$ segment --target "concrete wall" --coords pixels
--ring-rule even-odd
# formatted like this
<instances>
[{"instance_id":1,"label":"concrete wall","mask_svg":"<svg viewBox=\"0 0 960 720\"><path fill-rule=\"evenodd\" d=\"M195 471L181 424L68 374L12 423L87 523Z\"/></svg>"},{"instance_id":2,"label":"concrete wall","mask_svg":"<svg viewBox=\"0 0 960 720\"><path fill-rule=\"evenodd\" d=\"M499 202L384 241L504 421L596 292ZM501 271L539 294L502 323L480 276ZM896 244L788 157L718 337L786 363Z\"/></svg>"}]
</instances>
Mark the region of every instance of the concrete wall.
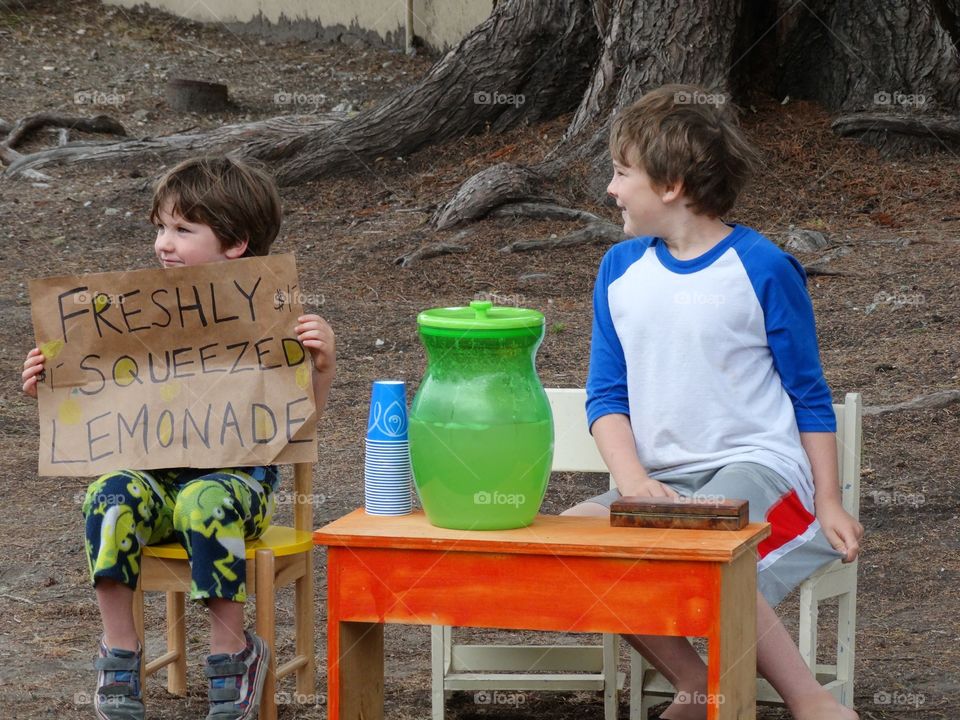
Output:
<instances>
[{"instance_id":1,"label":"concrete wall","mask_svg":"<svg viewBox=\"0 0 960 720\"><path fill-rule=\"evenodd\" d=\"M131 7L143 4L200 22L222 22L234 29L253 31L266 36L335 39L343 37L361 37L399 47L404 44L406 0L204 0L104 0L108 4ZM414 0L414 31L430 48L443 49L455 44L466 34L489 16L494 0Z\"/></svg>"}]
</instances>

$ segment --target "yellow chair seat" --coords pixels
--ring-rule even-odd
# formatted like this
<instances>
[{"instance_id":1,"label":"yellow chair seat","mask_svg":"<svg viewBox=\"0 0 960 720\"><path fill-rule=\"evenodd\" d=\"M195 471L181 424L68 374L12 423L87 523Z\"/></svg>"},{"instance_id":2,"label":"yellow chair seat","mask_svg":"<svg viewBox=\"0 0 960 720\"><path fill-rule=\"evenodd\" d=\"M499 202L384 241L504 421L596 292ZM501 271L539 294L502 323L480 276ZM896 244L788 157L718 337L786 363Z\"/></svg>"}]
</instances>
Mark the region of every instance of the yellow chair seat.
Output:
<instances>
[{"instance_id":1,"label":"yellow chair seat","mask_svg":"<svg viewBox=\"0 0 960 720\"><path fill-rule=\"evenodd\" d=\"M275 556L279 557L303 553L313 547L313 532L299 531L287 526L276 526L270 525L259 539L246 542L245 558L249 560L254 559L257 550L266 549L271 549ZM188 560L187 552L179 542L144 546L142 552L146 556L169 559L182 560Z\"/></svg>"}]
</instances>

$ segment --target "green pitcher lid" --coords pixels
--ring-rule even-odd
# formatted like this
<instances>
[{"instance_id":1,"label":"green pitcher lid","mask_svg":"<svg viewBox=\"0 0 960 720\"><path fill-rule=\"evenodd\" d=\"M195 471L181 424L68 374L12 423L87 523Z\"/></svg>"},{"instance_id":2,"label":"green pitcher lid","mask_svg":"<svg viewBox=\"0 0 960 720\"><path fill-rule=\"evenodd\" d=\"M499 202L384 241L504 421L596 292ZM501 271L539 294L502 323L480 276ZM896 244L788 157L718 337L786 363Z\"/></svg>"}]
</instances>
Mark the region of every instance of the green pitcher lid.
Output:
<instances>
[{"instance_id":1,"label":"green pitcher lid","mask_svg":"<svg viewBox=\"0 0 960 720\"><path fill-rule=\"evenodd\" d=\"M423 311L417 316L418 325L425 328L431 328L455 330L503 330L540 327L544 326L544 316L541 312L531 309L499 306L495 307L491 301L471 301L469 307L457 307L435 308Z\"/></svg>"}]
</instances>

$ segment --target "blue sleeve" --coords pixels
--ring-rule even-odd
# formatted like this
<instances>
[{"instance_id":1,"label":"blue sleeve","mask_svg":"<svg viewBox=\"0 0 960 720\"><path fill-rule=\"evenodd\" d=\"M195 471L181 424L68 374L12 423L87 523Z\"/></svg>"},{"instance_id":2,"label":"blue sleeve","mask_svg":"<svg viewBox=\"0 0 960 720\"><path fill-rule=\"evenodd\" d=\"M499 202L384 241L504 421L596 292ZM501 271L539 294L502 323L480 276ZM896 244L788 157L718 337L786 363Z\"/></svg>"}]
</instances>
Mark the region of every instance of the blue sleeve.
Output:
<instances>
[{"instance_id":1,"label":"blue sleeve","mask_svg":"<svg viewBox=\"0 0 960 720\"><path fill-rule=\"evenodd\" d=\"M586 409L589 429L599 417L610 414L623 414L629 416L626 368L624 352L614 326L609 306L608 287L615 277L612 268L614 264L612 251L606 255L601 263L594 289L593 302L593 317L589 368L586 385L587 398Z\"/></svg>"},{"instance_id":2,"label":"blue sleeve","mask_svg":"<svg viewBox=\"0 0 960 720\"><path fill-rule=\"evenodd\" d=\"M812 302L806 288L806 274L798 260L770 243L767 252L747 253L741 256L763 309L767 339L775 367L785 390L793 403L798 428L800 432L831 432L837 429L830 390L824 377L820 360Z\"/></svg>"}]
</instances>

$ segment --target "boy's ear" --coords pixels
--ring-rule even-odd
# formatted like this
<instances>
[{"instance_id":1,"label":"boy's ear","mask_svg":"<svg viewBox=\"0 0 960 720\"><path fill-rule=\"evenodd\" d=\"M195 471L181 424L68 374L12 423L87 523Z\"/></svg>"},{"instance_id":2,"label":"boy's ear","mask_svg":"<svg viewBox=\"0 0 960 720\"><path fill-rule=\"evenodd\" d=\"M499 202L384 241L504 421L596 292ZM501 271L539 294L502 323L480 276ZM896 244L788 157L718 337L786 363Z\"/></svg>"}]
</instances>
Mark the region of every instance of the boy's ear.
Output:
<instances>
[{"instance_id":1,"label":"boy's ear","mask_svg":"<svg viewBox=\"0 0 960 720\"><path fill-rule=\"evenodd\" d=\"M244 239L242 242L229 248L225 252L225 254L228 259L236 259L243 256L248 246L248 240Z\"/></svg>"},{"instance_id":2,"label":"boy's ear","mask_svg":"<svg viewBox=\"0 0 960 720\"><path fill-rule=\"evenodd\" d=\"M661 201L665 204L675 201L683 195L683 185L682 181L677 181L672 185L668 185L663 188L661 192Z\"/></svg>"}]
</instances>

